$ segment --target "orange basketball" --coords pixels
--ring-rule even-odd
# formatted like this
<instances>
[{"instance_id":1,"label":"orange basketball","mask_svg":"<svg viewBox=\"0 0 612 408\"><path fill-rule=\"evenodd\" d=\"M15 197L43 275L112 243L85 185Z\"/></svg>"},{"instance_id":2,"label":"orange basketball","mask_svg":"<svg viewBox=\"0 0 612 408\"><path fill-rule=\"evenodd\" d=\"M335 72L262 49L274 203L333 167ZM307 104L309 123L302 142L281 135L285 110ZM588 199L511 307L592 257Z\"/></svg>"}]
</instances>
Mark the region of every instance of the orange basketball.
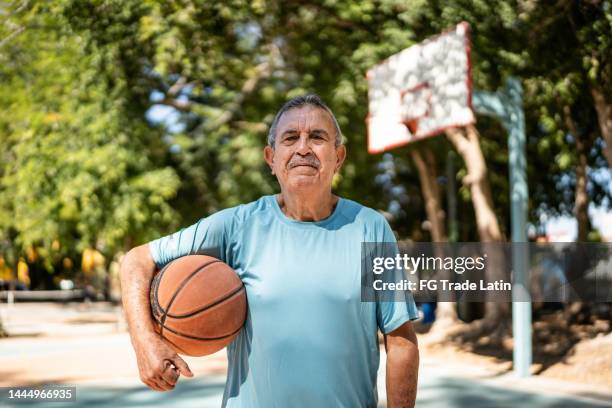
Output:
<instances>
[{"instance_id":1,"label":"orange basketball","mask_svg":"<svg viewBox=\"0 0 612 408\"><path fill-rule=\"evenodd\" d=\"M153 279L150 292L152 313L156 324L156 330L178 353L191 356L201 356L214 353L229 344L238 334L245 322L247 309L246 292L241 280L233 269L218 259L202 255L190 255L175 260L164 267Z\"/></svg>"}]
</instances>

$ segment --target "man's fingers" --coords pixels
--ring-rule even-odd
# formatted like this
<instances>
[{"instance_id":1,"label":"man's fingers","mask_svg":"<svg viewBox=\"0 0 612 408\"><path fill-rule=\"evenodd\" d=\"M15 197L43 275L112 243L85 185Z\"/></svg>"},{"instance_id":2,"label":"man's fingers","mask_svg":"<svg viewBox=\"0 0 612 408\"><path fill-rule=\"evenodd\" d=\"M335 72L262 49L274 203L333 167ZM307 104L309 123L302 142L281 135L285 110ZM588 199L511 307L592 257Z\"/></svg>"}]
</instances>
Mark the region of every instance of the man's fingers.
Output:
<instances>
[{"instance_id":1,"label":"man's fingers","mask_svg":"<svg viewBox=\"0 0 612 408\"><path fill-rule=\"evenodd\" d=\"M172 385L176 384L176 380L177 381L179 377L179 373L178 369L173 366L170 361L165 361L165 366L164 370L162 374L162 378L168 383Z\"/></svg>"},{"instance_id":2,"label":"man's fingers","mask_svg":"<svg viewBox=\"0 0 612 408\"><path fill-rule=\"evenodd\" d=\"M187 364L181 357L177 355L172 361L172 362L176 368L180 371L180 374L184 375L187 377L193 377L193 374Z\"/></svg>"},{"instance_id":3,"label":"man's fingers","mask_svg":"<svg viewBox=\"0 0 612 408\"><path fill-rule=\"evenodd\" d=\"M159 375L156 376L150 379L150 382L154 385L154 389L157 391L166 391L174 389L174 385L170 384L166 381Z\"/></svg>"},{"instance_id":4,"label":"man's fingers","mask_svg":"<svg viewBox=\"0 0 612 408\"><path fill-rule=\"evenodd\" d=\"M150 388L156 391L164 391L173 390L176 380L172 381L174 377L178 378L178 376L171 373L174 369L170 368L166 371L170 372L167 374L163 372L158 374L154 374L148 375L142 378L143 383L147 385ZM168 378L163 378L165 374L166 374Z\"/></svg>"},{"instance_id":5,"label":"man's fingers","mask_svg":"<svg viewBox=\"0 0 612 408\"><path fill-rule=\"evenodd\" d=\"M175 385L174 383L170 383L163 378L159 378L157 381L162 391L169 391L174 389Z\"/></svg>"},{"instance_id":6,"label":"man's fingers","mask_svg":"<svg viewBox=\"0 0 612 408\"><path fill-rule=\"evenodd\" d=\"M140 379L145 385L154 390L157 390L157 386L154 382L151 376L141 375Z\"/></svg>"}]
</instances>

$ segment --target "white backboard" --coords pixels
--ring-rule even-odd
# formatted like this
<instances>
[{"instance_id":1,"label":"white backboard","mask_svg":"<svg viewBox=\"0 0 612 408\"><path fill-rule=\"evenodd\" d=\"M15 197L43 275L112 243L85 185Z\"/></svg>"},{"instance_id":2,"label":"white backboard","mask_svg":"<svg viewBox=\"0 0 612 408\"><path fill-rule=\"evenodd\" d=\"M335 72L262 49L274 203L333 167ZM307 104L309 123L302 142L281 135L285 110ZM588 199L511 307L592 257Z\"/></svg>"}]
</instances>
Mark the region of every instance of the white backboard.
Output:
<instances>
[{"instance_id":1,"label":"white backboard","mask_svg":"<svg viewBox=\"0 0 612 408\"><path fill-rule=\"evenodd\" d=\"M369 112L367 120L368 134L368 152L373 153L381 152L426 137L438 134L450 127L463 126L474 123L475 119L471 106L472 83L471 85L469 27L466 22L462 22L453 29L408 48L392 56L369 70L366 76L368 82Z\"/></svg>"}]
</instances>

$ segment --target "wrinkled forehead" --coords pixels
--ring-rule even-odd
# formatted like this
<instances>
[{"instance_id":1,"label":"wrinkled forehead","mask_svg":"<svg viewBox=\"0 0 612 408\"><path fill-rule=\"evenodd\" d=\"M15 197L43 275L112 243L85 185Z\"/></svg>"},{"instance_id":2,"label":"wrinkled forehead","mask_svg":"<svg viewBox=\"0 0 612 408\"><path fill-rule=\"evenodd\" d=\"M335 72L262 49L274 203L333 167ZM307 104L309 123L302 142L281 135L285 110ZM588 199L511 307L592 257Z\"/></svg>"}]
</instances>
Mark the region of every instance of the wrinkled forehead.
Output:
<instances>
[{"instance_id":1,"label":"wrinkled forehead","mask_svg":"<svg viewBox=\"0 0 612 408\"><path fill-rule=\"evenodd\" d=\"M291 129L299 132L304 131L308 132L314 129L321 129L325 130L331 135L335 134L335 126L330 114L324 109L314 106L307 105L302 107L290 109L283 114L279 121L277 129L277 135L281 134L285 131Z\"/></svg>"}]
</instances>

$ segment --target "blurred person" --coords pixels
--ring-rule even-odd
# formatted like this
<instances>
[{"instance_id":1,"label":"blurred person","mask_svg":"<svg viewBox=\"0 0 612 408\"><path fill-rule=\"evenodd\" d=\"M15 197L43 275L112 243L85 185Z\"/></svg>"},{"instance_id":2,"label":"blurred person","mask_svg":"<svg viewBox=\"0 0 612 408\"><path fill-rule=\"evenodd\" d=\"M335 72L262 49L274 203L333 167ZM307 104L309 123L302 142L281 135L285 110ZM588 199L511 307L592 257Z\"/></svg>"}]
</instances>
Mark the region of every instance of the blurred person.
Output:
<instances>
[{"instance_id":1,"label":"blurred person","mask_svg":"<svg viewBox=\"0 0 612 408\"><path fill-rule=\"evenodd\" d=\"M178 257L198 253L216 256L236 270L245 285L249 309L244 328L228 348L228 373L222 406L235 407L376 407L378 398L376 385L379 362L378 328L382 331L387 354L386 369L387 402L389 407L412 407L415 401L419 358L416 338L411 321L418 317L411 294L399 302L361 302L361 242L396 242L387 221L378 212L332 193L332 180L345 161L346 151L337 121L330 109L314 94L290 99L276 115L270 129L263 157L280 184L280 193L263 197L253 202L217 212L178 232L128 251L121 265L122 297L142 381L156 391L172 390L180 374L191 377L189 366L154 331L149 298L150 283L157 270Z\"/></svg>"}]
</instances>

